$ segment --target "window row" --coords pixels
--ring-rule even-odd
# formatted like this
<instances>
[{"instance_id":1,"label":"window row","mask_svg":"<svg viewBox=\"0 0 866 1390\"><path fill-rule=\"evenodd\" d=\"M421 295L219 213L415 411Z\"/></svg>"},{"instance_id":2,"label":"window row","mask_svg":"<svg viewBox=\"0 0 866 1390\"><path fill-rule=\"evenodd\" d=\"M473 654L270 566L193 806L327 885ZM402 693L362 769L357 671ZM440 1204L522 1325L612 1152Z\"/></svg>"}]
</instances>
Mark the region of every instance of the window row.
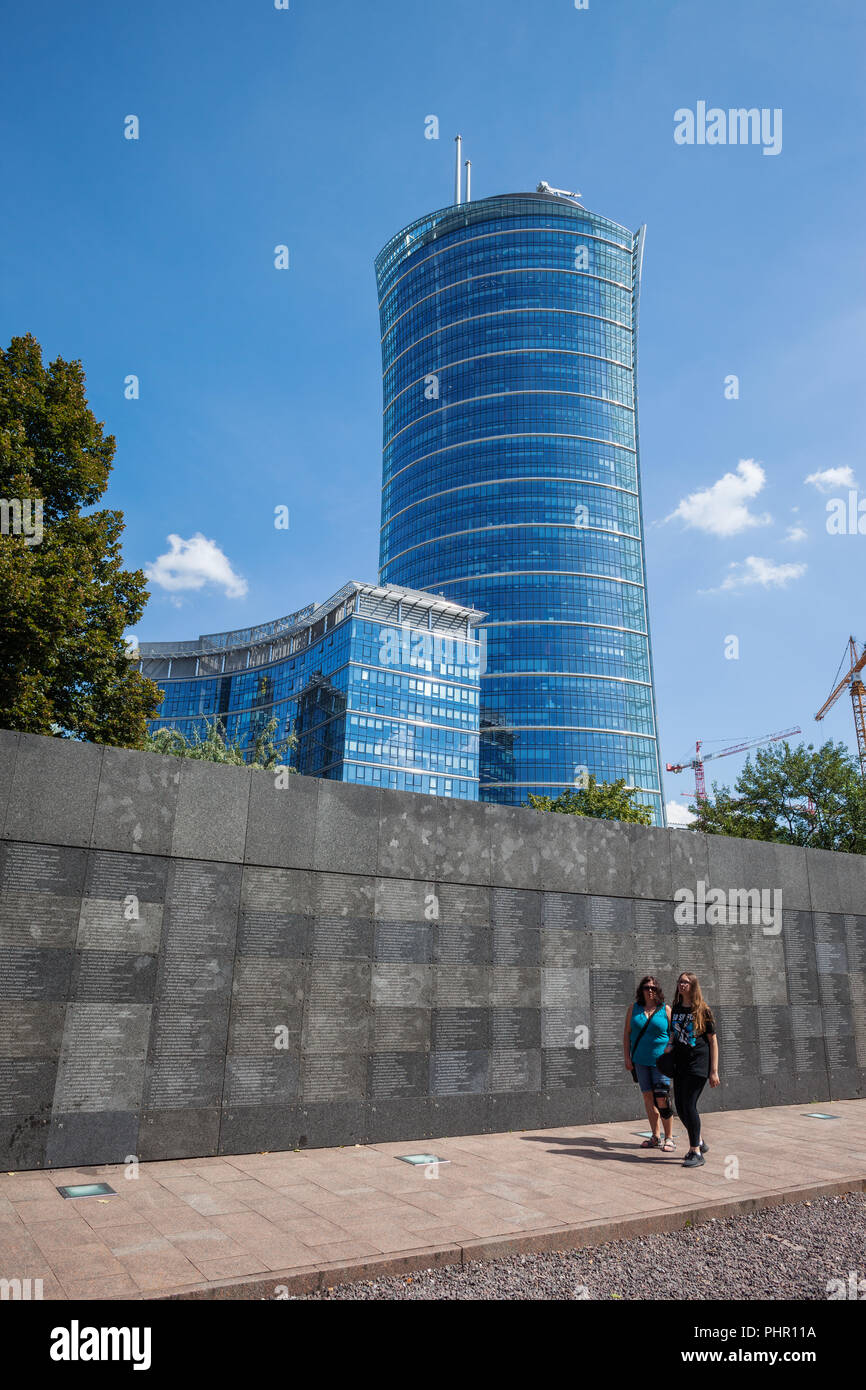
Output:
<instances>
[{"instance_id":1,"label":"window row","mask_svg":"<svg viewBox=\"0 0 866 1390\"><path fill-rule=\"evenodd\" d=\"M547 238L535 237L521 239L502 236L470 242L454 248L451 252L430 257L396 283L380 305L380 324L383 337L394 322L414 304L431 295L440 293L455 283L479 277L489 273L516 272L553 272L578 276L631 293L632 259L622 254L620 259L597 254L592 264L590 246L576 238L547 234Z\"/></svg>"},{"instance_id":2,"label":"window row","mask_svg":"<svg viewBox=\"0 0 866 1390\"><path fill-rule=\"evenodd\" d=\"M577 785L585 769L600 781L624 780L654 791L660 791L657 748L655 738L608 732L585 730L554 730L505 730L499 734L486 733L482 735L480 747L480 774L482 786L497 779L514 782L559 782L566 786Z\"/></svg>"},{"instance_id":3,"label":"window row","mask_svg":"<svg viewBox=\"0 0 866 1390\"><path fill-rule=\"evenodd\" d=\"M507 311L464 317L453 324L439 325L406 345L395 355L386 344L383 350L383 400L389 402L407 387L437 370L438 366L493 354L530 351L580 354L583 361L598 359L600 363L609 362L627 371L633 368L635 339L633 329L573 311L547 310L543 312L511 308Z\"/></svg>"},{"instance_id":4,"label":"window row","mask_svg":"<svg viewBox=\"0 0 866 1390\"><path fill-rule=\"evenodd\" d=\"M637 459L634 451L620 446L562 436L529 434L520 437L471 441L439 451L393 475L383 488L382 523L387 523L393 516L422 499L468 485L531 477L565 479L576 486L583 482L595 482L636 492L638 487Z\"/></svg>"},{"instance_id":5,"label":"window row","mask_svg":"<svg viewBox=\"0 0 866 1390\"><path fill-rule=\"evenodd\" d=\"M515 673L512 685L516 686L525 678L521 673L571 673L613 677L641 681L650 681L650 668L648 642L645 636L634 633L616 633L601 629L562 624L542 623L537 625L513 624L485 626L486 647L485 685L495 673Z\"/></svg>"},{"instance_id":6,"label":"window row","mask_svg":"<svg viewBox=\"0 0 866 1390\"><path fill-rule=\"evenodd\" d=\"M400 274L412 257L422 257L437 247L466 239L483 232L511 228L554 229L567 228L578 233L603 239L627 251L635 248L636 235L615 222L577 206L524 195L504 195L499 197L448 207L426 215L394 235L377 256L375 262L377 279L382 294L395 274Z\"/></svg>"},{"instance_id":7,"label":"window row","mask_svg":"<svg viewBox=\"0 0 866 1390\"><path fill-rule=\"evenodd\" d=\"M440 585L446 596L465 602L469 599L493 621L531 622L541 620L565 620L647 632L643 589L639 586L598 578L565 574L524 572Z\"/></svg>"},{"instance_id":8,"label":"window row","mask_svg":"<svg viewBox=\"0 0 866 1390\"><path fill-rule=\"evenodd\" d=\"M481 260L490 263L531 251L555 253L565 248L569 265L579 262L591 271L630 285L634 261L631 246L616 244L583 225L572 226L564 222L559 226L516 224L510 220L491 219L481 226L438 238L420 251L408 255L378 282L381 306L392 296L401 293L407 282L424 283L434 274L435 265Z\"/></svg>"},{"instance_id":9,"label":"window row","mask_svg":"<svg viewBox=\"0 0 866 1390\"><path fill-rule=\"evenodd\" d=\"M400 513L382 529L380 562L384 564L405 549L437 536L481 527L511 525L555 525L597 531L614 531L640 538L640 516L638 499L632 494L580 483L528 480L504 482L482 487L470 487L421 501Z\"/></svg>"},{"instance_id":10,"label":"window row","mask_svg":"<svg viewBox=\"0 0 866 1390\"><path fill-rule=\"evenodd\" d=\"M341 768L341 780L352 783L425 794L439 795L447 798L477 800L477 779L471 780L433 774L414 772L382 767L372 764L359 764L346 761Z\"/></svg>"},{"instance_id":11,"label":"window row","mask_svg":"<svg viewBox=\"0 0 866 1390\"><path fill-rule=\"evenodd\" d=\"M499 573L537 571L569 572L580 576L606 576L625 579L637 584L643 583L644 570L641 543L633 538L571 527L518 526L470 533L436 540L427 545L419 545L397 557L387 565L387 582L408 587L419 587L424 584L437 589L439 585L459 580L464 590L473 576L488 576ZM494 619L514 616L500 611L488 613Z\"/></svg>"},{"instance_id":12,"label":"window row","mask_svg":"<svg viewBox=\"0 0 866 1390\"><path fill-rule=\"evenodd\" d=\"M446 446L503 435L536 433L551 436L587 437L595 441L618 444L629 449L635 449L635 416L630 409L555 393L531 394L516 393L488 401L469 402L452 411L444 411L415 423L386 445L383 454L383 481L387 482L397 471Z\"/></svg>"},{"instance_id":13,"label":"window row","mask_svg":"<svg viewBox=\"0 0 866 1390\"><path fill-rule=\"evenodd\" d=\"M633 298L630 292L577 273L525 270L490 274L450 285L431 297L412 304L383 337L383 352L391 357L432 330L476 315L512 309L535 311L550 309L590 315L609 321L627 330L634 328Z\"/></svg>"},{"instance_id":14,"label":"window row","mask_svg":"<svg viewBox=\"0 0 866 1390\"><path fill-rule=\"evenodd\" d=\"M397 433L413 420L427 417L438 411L461 411L467 402L483 397L542 391L603 400L630 408L634 405L632 372L591 358L578 357L572 354L557 354L546 362L529 362L522 354L512 354L507 357L481 357L461 366L437 373L435 368L401 394L383 414L383 436L386 440Z\"/></svg>"}]
</instances>

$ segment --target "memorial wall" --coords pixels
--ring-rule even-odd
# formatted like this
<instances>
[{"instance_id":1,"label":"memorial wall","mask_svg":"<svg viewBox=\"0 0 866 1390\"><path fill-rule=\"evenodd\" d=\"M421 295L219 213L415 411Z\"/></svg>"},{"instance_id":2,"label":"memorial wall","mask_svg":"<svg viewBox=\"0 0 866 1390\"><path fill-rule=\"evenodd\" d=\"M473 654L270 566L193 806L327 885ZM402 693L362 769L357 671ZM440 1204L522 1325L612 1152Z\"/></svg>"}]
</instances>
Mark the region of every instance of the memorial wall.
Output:
<instances>
[{"instance_id":1,"label":"memorial wall","mask_svg":"<svg viewBox=\"0 0 866 1390\"><path fill-rule=\"evenodd\" d=\"M822 1101L866 1095L866 858L574 818L293 777L279 788L272 774L0 731L0 1167L12 1170L398 1140L414 1145L442 1135L573 1125L642 1116L642 1101L623 1066L621 1029L639 977L650 970L661 977L670 1003L679 970L695 970L717 1017L723 1085L704 1094L704 1110ZM773 908L762 916L742 910L748 892Z\"/></svg>"}]
</instances>

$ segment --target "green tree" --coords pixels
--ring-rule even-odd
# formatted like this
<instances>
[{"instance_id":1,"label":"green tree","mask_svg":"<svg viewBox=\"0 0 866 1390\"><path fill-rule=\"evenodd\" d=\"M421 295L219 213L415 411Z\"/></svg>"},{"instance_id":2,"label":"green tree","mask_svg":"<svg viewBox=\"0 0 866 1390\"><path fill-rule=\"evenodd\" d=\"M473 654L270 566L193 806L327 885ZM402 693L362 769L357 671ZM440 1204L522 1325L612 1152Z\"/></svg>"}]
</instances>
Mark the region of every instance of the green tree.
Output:
<instances>
[{"instance_id":1,"label":"green tree","mask_svg":"<svg viewBox=\"0 0 866 1390\"><path fill-rule=\"evenodd\" d=\"M121 511L101 510L84 514L105 492L115 450L115 437L107 435L88 407L82 363L58 358L45 368L37 340L30 334L12 339L8 350L0 350L0 496L3 500L4 534L0 535L0 727L38 734L52 734L129 747L142 747L148 718L152 718L162 697L157 685L141 676L128 659L124 631L141 617L148 595L143 572L123 569L120 540L125 525ZM25 504L33 519L41 502L41 536L15 533L13 509Z\"/></svg>"},{"instance_id":2,"label":"green tree","mask_svg":"<svg viewBox=\"0 0 866 1390\"><path fill-rule=\"evenodd\" d=\"M529 794L528 805L536 810L555 812L607 820L613 820L648 825L652 824L652 811L650 807L637 802L638 789L627 787L624 779L609 783L598 783L591 773L585 787L564 790L557 798Z\"/></svg>"},{"instance_id":3,"label":"green tree","mask_svg":"<svg viewBox=\"0 0 866 1390\"><path fill-rule=\"evenodd\" d=\"M262 730L256 739L251 760L246 758L240 744L226 742L226 730L220 720L205 721L206 732L203 738L197 728L189 741L178 729L167 727L160 728L147 735L145 746L147 750L192 759L235 765L246 765L258 770L269 770L285 764L286 754L297 746L297 736L292 732L276 745L272 739L278 722L275 717ZM287 772L296 773L297 769L288 766Z\"/></svg>"},{"instance_id":4,"label":"green tree","mask_svg":"<svg viewBox=\"0 0 866 1390\"><path fill-rule=\"evenodd\" d=\"M713 784L710 797L688 808L697 816L690 829L707 833L866 854L866 790L858 762L843 744L829 741L816 750L812 744L791 748L787 742L762 748L749 758L736 780L733 790Z\"/></svg>"}]
</instances>

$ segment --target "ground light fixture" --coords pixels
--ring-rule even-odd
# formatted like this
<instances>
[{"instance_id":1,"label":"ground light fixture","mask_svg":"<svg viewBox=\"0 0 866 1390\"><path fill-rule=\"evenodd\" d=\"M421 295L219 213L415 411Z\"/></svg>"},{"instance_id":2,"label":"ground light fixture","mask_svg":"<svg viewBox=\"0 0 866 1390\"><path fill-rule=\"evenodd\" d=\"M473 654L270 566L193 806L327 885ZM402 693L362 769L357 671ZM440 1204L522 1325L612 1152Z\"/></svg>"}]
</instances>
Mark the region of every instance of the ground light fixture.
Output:
<instances>
[{"instance_id":1,"label":"ground light fixture","mask_svg":"<svg viewBox=\"0 0 866 1390\"><path fill-rule=\"evenodd\" d=\"M76 1198L99 1197L117 1195L114 1189L104 1182L78 1185L58 1186L57 1190L64 1199Z\"/></svg>"}]
</instances>

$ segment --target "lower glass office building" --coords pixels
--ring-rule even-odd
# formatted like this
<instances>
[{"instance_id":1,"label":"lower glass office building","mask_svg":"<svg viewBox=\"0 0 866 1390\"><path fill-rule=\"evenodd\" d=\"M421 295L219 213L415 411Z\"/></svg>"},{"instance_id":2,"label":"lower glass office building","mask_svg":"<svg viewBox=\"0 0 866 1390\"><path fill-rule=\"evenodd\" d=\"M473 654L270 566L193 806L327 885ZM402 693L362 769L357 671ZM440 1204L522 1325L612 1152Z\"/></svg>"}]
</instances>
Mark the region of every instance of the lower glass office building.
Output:
<instances>
[{"instance_id":1,"label":"lower glass office building","mask_svg":"<svg viewBox=\"0 0 866 1390\"><path fill-rule=\"evenodd\" d=\"M476 625L484 615L458 603L399 587L382 587L350 581L329 600L259 627L199 637L193 641L140 644L135 655L140 670L164 690L164 699L150 729L176 728L188 739L219 719L229 739L251 753L258 735L275 719L274 743L294 731L298 743L285 760L305 775L472 800L478 800L479 674L484 657L484 640Z\"/></svg>"},{"instance_id":2,"label":"lower glass office building","mask_svg":"<svg viewBox=\"0 0 866 1390\"><path fill-rule=\"evenodd\" d=\"M383 356L384 451L380 583L407 585L486 611L486 669L481 681L480 799L522 805L530 793L554 795L592 773L600 780L626 779L663 824L643 541L636 396L636 334L643 236L584 209L575 198L540 190L453 205L410 224L390 240L376 260Z\"/></svg>"}]
</instances>

